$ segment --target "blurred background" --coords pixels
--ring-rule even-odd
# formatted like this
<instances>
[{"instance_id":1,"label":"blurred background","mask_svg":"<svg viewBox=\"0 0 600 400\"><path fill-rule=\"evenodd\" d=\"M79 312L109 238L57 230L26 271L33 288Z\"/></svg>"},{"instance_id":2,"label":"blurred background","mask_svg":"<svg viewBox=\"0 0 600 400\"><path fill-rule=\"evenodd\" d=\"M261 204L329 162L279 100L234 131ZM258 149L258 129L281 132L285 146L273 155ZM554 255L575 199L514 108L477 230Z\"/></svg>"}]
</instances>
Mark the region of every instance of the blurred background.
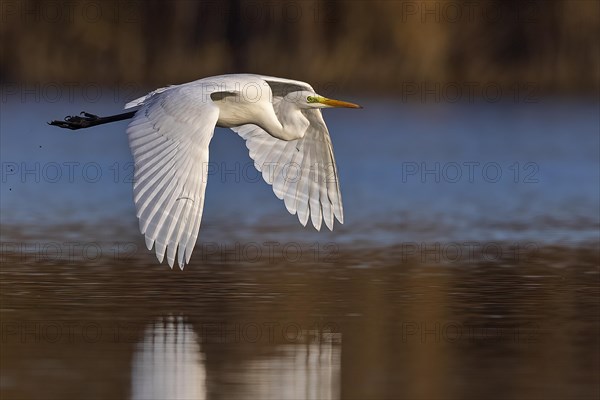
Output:
<instances>
[{"instance_id":1,"label":"blurred background","mask_svg":"<svg viewBox=\"0 0 600 400\"><path fill-rule=\"evenodd\" d=\"M35 83L52 82L93 82L109 85L132 81L149 87L194 80L200 77L244 71L295 78L318 84L341 81L348 90L394 95L406 81L433 82L492 81L507 85L534 80L544 92L596 94L600 84L599 4L587 0L564 1L349 1L186 1L168 2L153 0L149 1L78 2L4 1L2 8L2 61L0 75L3 82Z\"/></svg>"},{"instance_id":2,"label":"blurred background","mask_svg":"<svg viewBox=\"0 0 600 400\"><path fill-rule=\"evenodd\" d=\"M443 1L240 1L38 1L2 0L0 7L0 346L0 394L3 399L89 398L460 399L597 399L600 395L600 41L600 1ZM332 232L303 228L255 171L242 139L227 129L217 128L211 144L211 158L202 227L192 260L183 272L159 264L140 236L132 198L133 168L123 121L73 133L45 123L84 111L102 115L118 114L125 103L155 88L225 73L256 73L308 81L320 94L362 104L363 110L325 110L339 172L346 220Z\"/></svg>"}]
</instances>

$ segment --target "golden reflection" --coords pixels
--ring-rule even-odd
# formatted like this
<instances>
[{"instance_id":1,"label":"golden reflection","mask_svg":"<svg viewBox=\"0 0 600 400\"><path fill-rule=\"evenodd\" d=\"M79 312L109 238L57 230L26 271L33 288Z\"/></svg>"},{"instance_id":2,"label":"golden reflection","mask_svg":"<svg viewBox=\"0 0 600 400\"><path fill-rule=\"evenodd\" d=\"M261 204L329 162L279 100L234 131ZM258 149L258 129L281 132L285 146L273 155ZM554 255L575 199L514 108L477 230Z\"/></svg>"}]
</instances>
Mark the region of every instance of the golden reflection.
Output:
<instances>
[{"instance_id":1,"label":"golden reflection","mask_svg":"<svg viewBox=\"0 0 600 400\"><path fill-rule=\"evenodd\" d=\"M240 359L235 365L229 362L224 371L210 371L210 363L206 362L207 356L201 346L202 338L194 326L181 317L168 316L160 318L146 328L142 341L137 344L132 364L132 399L204 399L208 397L207 388L234 398L273 399L339 399L341 383L341 334L323 330L305 330L295 342L274 344L265 352L260 351L254 355L247 354L247 359ZM217 358L228 351L227 346L236 347L239 343L221 343L217 352L208 352L208 358ZM256 343L242 343L242 347L248 347L251 351L258 350ZM215 338L206 337L207 343Z\"/></svg>"},{"instance_id":2,"label":"golden reflection","mask_svg":"<svg viewBox=\"0 0 600 400\"><path fill-rule=\"evenodd\" d=\"M133 360L132 373L132 399L206 399L206 371L203 357L197 336L190 325L184 322L182 317L170 316L166 318L161 318L147 328L142 342L138 344Z\"/></svg>"},{"instance_id":3,"label":"golden reflection","mask_svg":"<svg viewBox=\"0 0 600 400\"><path fill-rule=\"evenodd\" d=\"M274 356L249 361L245 365L241 380L245 392L249 398L262 399L340 399L341 359L341 334L328 333L324 334L310 331L308 335L318 339L314 342L302 344L286 344L276 346Z\"/></svg>"}]
</instances>

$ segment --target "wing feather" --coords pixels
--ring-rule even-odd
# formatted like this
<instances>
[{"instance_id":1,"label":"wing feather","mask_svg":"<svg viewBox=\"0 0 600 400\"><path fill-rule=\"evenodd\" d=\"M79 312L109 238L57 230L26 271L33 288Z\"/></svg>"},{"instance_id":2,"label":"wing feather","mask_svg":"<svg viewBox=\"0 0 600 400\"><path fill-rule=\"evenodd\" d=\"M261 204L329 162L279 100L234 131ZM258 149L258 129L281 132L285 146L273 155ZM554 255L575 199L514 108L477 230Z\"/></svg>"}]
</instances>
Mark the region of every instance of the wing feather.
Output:
<instances>
[{"instance_id":1,"label":"wing feather","mask_svg":"<svg viewBox=\"0 0 600 400\"><path fill-rule=\"evenodd\" d=\"M293 154L286 172L286 179L282 189L282 196L287 209L292 215L296 213L296 198L297 188L300 181L302 167L300 163L302 160L302 154L298 148L294 147Z\"/></svg>"},{"instance_id":2,"label":"wing feather","mask_svg":"<svg viewBox=\"0 0 600 400\"><path fill-rule=\"evenodd\" d=\"M306 227L310 213L309 206L309 195L308 191L309 179L301 179L298 185L298 188L295 195L296 205L297 214L301 224ZM303 157L302 164L301 177L308 177L310 173L311 161L310 152L306 152L302 151Z\"/></svg>"},{"instance_id":3,"label":"wing feather","mask_svg":"<svg viewBox=\"0 0 600 400\"><path fill-rule=\"evenodd\" d=\"M309 175L309 205L311 213L311 221L316 230L320 231L322 220L322 214L320 200L320 164L316 161L311 167L311 172ZM319 160L315 151L315 147L312 142L309 148L311 159Z\"/></svg>"},{"instance_id":4,"label":"wing feather","mask_svg":"<svg viewBox=\"0 0 600 400\"><path fill-rule=\"evenodd\" d=\"M329 229L333 230L334 216L343 224L343 208L339 189L338 174L333 155L332 145L328 130L319 109L303 110L310 123L303 138L290 141L285 141L275 138L256 125L247 125L231 128L246 141L246 145L258 171L262 172L264 181L273 186L273 191L278 198L283 199L287 210L292 214L297 214L300 222L305 226L310 216L314 228L319 230L323 221ZM296 180L293 168L301 175ZM276 114L278 109L274 107Z\"/></svg>"},{"instance_id":5,"label":"wing feather","mask_svg":"<svg viewBox=\"0 0 600 400\"><path fill-rule=\"evenodd\" d=\"M146 245L150 250L154 245L157 258L162 262L165 256L171 268L176 258L181 269L189 261L197 238L200 225L206 185L206 167L208 163L208 147L218 119L219 109L210 101L203 101L201 94L193 92L199 87L174 86L148 96L140 103L141 107L134 117L127 130L130 145L135 163L134 199L140 224L140 230L145 236Z\"/></svg>"}]
</instances>

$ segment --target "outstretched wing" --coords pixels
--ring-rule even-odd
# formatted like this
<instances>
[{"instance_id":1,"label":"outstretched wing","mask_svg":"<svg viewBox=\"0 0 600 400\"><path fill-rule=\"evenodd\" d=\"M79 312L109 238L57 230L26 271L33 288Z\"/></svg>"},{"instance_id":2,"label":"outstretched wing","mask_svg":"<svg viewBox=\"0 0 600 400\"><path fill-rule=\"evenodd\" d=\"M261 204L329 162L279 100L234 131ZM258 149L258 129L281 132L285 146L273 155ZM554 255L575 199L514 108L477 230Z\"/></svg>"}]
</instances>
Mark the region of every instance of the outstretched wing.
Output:
<instances>
[{"instance_id":1,"label":"outstretched wing","mask_svg":"<svg viewBox=\"0 0 600 400\"><path fill-rule=\"evenodd\" d=\"M141 231L145 236L147 248L150 250L154 244L157 257L161 263L166 253L168 263L172 268L177 251L179 267L183 269L185 263L189 262L198 234L204 202L209 154L209 146L219 114L219 109L210 101L203 101L202 97L194 93L194 88L180 86L167 89L145 100L127 130L130 146L135 162L134 198Z\"/></svg>"},{"instance_id":2,"label":"outstretched wing","mask_svg":"<svg viewBox=\"0 0 600 400\"><path fill-rule=\"evenodd\" d=\"M268 76L260 75L255 75L259 78L265 81L271 89L274 100L275 99L284 97L291 92L298 91L314 91L311 85L305 82L300 81Z\"/></svg>"},{"instance_id":3,"label":"outstretched wing","mask_svg":"<svg viewBox=\"0 0 600 400\"><path fill-rule=\"evenodd\" d=\"M290 141L286 141L275 138L258 126L250 124L232 128L236 132L246 141L250 156L266 182L272 185L277 198L283 199L287 210L292 214L297 214L301 223L305 226L310 216L314 228L320 230L323 219L328 229L333 230L334 216L343 224L343 209L336 166L330 136L319 109L309 109L302 111L310 123L303 138ZM280 98L274 96L273 103L276 114L278 113Z\"/></svg>"}]
</instances>

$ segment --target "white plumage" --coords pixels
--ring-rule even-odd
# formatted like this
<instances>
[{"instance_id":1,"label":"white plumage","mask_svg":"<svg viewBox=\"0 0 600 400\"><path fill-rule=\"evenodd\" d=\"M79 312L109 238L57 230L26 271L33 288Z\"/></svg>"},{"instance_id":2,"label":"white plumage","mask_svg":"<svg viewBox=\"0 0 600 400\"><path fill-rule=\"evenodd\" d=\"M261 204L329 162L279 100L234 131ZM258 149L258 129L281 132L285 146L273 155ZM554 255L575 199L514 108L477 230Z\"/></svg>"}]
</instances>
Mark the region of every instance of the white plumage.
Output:
<instances>
[{"instance_id":1,"label":"white plumage","mask_svg":"<svg viewBox=\"0 0 600 400\"><path fill-rule=\"evenodd\" d=\"M202 215L209 157L209 144L216 126L230 127L246 141L250 156L266 182L272 186L277 197L283 200L288 211L297 215L302 224L306 226L309 216L314 227L319 230L323 220L329 229L333 229L334 217L343 224L343 209L337 173L330 136L319 108L330 107L360 107L354 104L328 99L316 94L311 86L303 82L251 74L238 74L206 78L185 84L161 88L127 104L125 108L140 107L127 129L130 147L135 161L134 199L141 231L145 236L148 249L155 247L157 257L161 263L165 257L172 268L176 258L181 269L189 262L197 238Z\"/></svg>"}]
</instances>

